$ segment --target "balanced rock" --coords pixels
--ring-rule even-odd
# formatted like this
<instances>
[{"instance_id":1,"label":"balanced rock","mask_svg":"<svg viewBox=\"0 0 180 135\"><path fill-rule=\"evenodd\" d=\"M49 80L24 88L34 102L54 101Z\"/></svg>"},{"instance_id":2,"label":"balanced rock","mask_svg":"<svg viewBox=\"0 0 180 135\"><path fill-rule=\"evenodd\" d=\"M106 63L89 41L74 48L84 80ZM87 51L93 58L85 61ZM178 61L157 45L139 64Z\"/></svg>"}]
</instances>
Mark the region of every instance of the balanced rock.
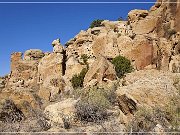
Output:
<instances>
[{"instance_id":1,"label":"balanced rock","mask_svg":"<svg viewBox=\"0 0 180 135\"><path fill-rule=\"evenodd\" d=\"M55 45L60 45L60 39L57 39L53 41L52 44L53 48Z\"/></svg>"},{"instance_id":2,"label":"balanced rock","mask_svg":"<svg viewBox=\"0 0 180 135\"><path fill-rule=\"evenodd\" d=\"M54 53L63 53L64 50L63 47L60 42L60 39L57 39L52 42L53 50Z\"/></svg>"}]
</instances>

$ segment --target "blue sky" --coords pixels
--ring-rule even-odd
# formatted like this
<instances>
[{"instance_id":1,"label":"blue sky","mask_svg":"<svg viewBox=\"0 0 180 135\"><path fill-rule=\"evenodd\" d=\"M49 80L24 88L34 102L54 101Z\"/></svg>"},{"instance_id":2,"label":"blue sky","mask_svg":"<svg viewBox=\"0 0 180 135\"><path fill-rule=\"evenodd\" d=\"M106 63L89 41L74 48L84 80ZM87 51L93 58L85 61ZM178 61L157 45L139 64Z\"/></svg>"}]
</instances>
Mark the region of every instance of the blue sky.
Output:
<instances>
[{"instance_id":1,"label":"blue sky","mask_svg":"<svg viewBox=\"0 0 180 135\"><path fill-rule=\"evenodd\" d=\"M62 44L66 43L70 39L74 37L81 30L86 30L89 26L92 21L98 19L117 20L118 17L126 18L129 11L133 9L148 9L154 4L149 4L145 3L141 4L2 4L0 3L0 77L10 72L10 56L12 52L23 52L29 49L40 49L44 51L52 51L51 42L55 39L60 37ZM13 1L11 2L20 1L26 1L24 0L0 0L0 2L7 1ZM26 0L29 1L51 1L49 0ZM98 0L98 2L105 1L111 1L109 0ZM147 0L138 0L138 2L142 1L146 2ZM80 1L89 1L87 0L77 0ZM121 0L112 0L115 2ZM132 0L123 0L126 1L134 1ZM55 1L61 1L59 0L52 0ZM74 1L72 0L65 0L68 1ZM97 0L91 0L92 2Z\"/></svg>"}]
</instances>

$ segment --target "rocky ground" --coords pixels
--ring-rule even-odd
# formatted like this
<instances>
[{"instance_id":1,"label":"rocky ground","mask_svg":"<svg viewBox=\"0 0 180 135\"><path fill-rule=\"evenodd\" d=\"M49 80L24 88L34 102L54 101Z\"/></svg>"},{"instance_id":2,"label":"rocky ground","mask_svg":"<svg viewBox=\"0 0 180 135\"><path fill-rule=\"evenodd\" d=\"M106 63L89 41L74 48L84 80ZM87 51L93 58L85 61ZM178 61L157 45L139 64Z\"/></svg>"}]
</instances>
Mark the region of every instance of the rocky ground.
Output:
<instances>
[{"instance_id":1,"label":"rocky ground","mask_svg":"<svg viewBox=\"0 0 180 135\"><path fill-rule=\"evenodd\" d=\"M136 9L129 12L127 21L112 21L104 20L99 27L90 28L86 31L82 31L72 39L67 42L65 46L62 46L59 39L52 41L53 52L43 52L37 49L27 50L24 54L20 52L11 53L11 73L5 76L0 78L0 132L86 132L90 133L95 132L161 132L163 135L166 132L180 132L180 34L179 20L180 12L180 7L179 3L165 3L172 0L159 0L149 11ZM119 56L123 56L130 61L132 68L131 72L128 72L119 77L116 68L113 64L113 59Z\"/></svg>"}]
</instances>

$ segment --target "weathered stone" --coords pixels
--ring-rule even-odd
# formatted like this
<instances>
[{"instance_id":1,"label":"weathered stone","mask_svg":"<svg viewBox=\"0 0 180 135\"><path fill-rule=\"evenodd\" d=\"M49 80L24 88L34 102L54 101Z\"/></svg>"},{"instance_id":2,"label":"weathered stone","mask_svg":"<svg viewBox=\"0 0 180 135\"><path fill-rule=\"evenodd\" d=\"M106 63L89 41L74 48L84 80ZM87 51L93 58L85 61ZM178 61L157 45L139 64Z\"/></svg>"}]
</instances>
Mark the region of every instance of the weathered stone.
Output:
<instances>
[{"instance_id":1,"label":"weathered stone","mask_svg":"<svg viewBox=\"0 0 180 135\"><path fill-rule=\"evenodd\" d=\"M158 18L156 17L146 17L145 19L141 20L140 20L136 23L132 25L132 30L133 30L135 34L147 34L154 31L156 27Z\"/></svg>"},{"instance_id":2,"label":"weathered stone","mask_svg":"<svg viewBox=\"0 0 180 135\"><path fill-rule=\"evenodd\" d=\"M126 36L120 36L117 40L118 50L121 55L125 55L126 53L131 51L134 47L133 45L133 41L130 37Z\"/></svg>"},{"instance_id":3,"label":"weathered stone","mask_svg":"<svg viewBox=\"0 0 180 135\"><path fill-rule=\"evenodd\" d=\"M142 10L134 9L136 10L131 10L128 14L128 21L130 21L132 23L136 22L144 18L148 15L148 11L146 10Z\"/></svg>"},{"instance_id":4,"label":"weathered stone","mask_svg":"<svg viewBox=\"0 0 180 135\"><path fill-rule=\"evenodd\" d=\"M67 57L66 67L65 76L68 80L72 79L73 75L78 74L82 71L83 68L86 68L86 65L82 64L78 61L78 59L71 55L68 59Z\"/></svg>"},{"instance_id":5,"label":"weathered stone","mask_svg":"<svg viewBox=\"0 0 180 135\"><path fill-rule=\"evenodd\" d=\"M53 48L53 52L56 53L63 53L64 49L63 50L63 46L59 45L55 45Z\"/></svg>"},{"instance_id":6,"label":"weathered stone","mask_svg":"<svg viewBox=\"0 0 180 135\"><path fill-rule=\"evenodd\" d=\"M130 98L126 95L125 94L123 95L118 96L118 102L120 110L126 115L129 114L134 114L134 113L137 109L137 104L136 106L137 103L138 102Z\"/></svg>"},{"instance_id":7,"label":"weathered stone","mask_svg":"<svg viewBox=\"0 0 180 135\"><path fill-rule=\"evenodd\" d=\"M63 82L62 78L63 72L62 64L63 56L64 55L56 53L52 53L48 55L44 57L43 57L39 63L38 68L38 84L40 85L39 96L46 100L47 101L51 100L51 98L57 94L60 94L63 89ZM52 84L53 80L57 83L56 84Z\"/></svg>"},{"instance_id":8,"label":"weathered stone","mask_svg":"<svg viewBox=\"0 0 180 135\"><path fill-rule=\"evenodd\" d=\"M125 56L133 62L134 62L134 65L135 69L140 70L145 69L143 68L151 64L152 64L153 54L153 47L151 43L143 36L136 36L136 38L134 40L133 48L124 54L124 56Z\"/></svg>"},{"instance_id":9,"label":"weathered stone","mask_svg":"<svg viewBox=\"0 0 180 135\"><path fill-rule=\"evenodd\" d=\"M60 39L57 39L53 41L52 44L53 47L57 45L62 45L60 43Z\"/></svg>"},{"instance_id":10,"label":"weathered stone","mask_svg":"<svg viewBox=\"0 0 180 135\"><path fill-rule=\"evenodd\" d=\"M10 78L7 83L7 87L14 87L16 89L18 87L22 87L20 86L32 88L37 86L37 80L38 66L38 62L37 60L27 61L26 60L22 60L22 53L15 53L11 55L11 71Z\"/></svg>"},{"instance_id":11,"label":"weathered stone","mask_svg":"<svg viewBox=\"0 0 180 135\"><path fill-rule=\"evenodd\" d=\"M118 77L116 77L116 72L113 66L105 57L101 56L100 55L97 59L92 65L86 74L84 80L84 86L86 86L91 80L96 79L97 79L98 84L99 83L103 83L102 82L105 78L109 80L114 80Z\"/></svg>"}]
</instances>

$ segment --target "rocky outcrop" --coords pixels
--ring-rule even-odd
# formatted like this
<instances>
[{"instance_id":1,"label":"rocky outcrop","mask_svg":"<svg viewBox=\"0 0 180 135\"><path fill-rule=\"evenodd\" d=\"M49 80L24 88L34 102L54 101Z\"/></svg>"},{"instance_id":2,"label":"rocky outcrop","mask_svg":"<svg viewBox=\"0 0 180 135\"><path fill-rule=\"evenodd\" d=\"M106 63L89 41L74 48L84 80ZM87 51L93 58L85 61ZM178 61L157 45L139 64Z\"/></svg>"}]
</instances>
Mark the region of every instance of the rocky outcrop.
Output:
<instances>
[{"instance_id":1,"label":"rocky outcrop","mask_svg":"<svg viewBox=\"0 0 180 135\"><path fill-rule=\"evenodd\" d=\"M34 56L32 60L23 60L22 57L22 53L18 52L19 53L13 53L11 56L11 72L10 77L8 81L7 87L10 88L15 89L19 87L23 87L28 88L26 87L32 88L36 88L37 84L38 65L39 59L36 59Z\"/></svg>"},{"instance_id":2,"label":"rocky outcrop","mask_svg":"<svg viewBox=\"0 0 180 135\"><path fill-rule=\"evenodd\" d=\"M112 64L107 60L106 59L105 57L99 56L97 59L92 65L86 74L84 80L84 86L87 86L89 82L95 79L97 79L95 80L99 83L102 83L102 81L109 80L115 80L117 78L115 69L114 68Z\"/></svg>"}]
</instances>

